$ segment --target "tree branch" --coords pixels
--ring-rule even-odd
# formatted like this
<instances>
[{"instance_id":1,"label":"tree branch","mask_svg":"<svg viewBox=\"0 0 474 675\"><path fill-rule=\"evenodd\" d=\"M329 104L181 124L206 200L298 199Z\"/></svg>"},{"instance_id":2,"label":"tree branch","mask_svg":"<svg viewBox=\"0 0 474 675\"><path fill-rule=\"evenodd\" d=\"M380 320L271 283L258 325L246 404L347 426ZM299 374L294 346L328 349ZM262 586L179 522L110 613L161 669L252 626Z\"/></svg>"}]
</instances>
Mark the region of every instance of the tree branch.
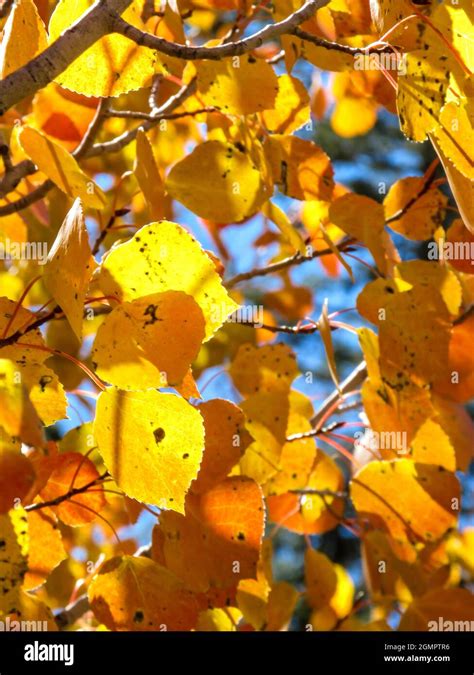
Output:
<instances>
[{"instance_id":1,"label":"tree branch","mask_svg":"<svg viewBox=\"0 0 474 675\"><path fill-rule=\"evenodd\" d=\"M157 124L164 116L169 114L196 92L196 80L194 79L188 84L183 86L176 94L171 97L159 108L155 109L151 115L151 119L145 121L140 125L126 132L112 140L98 144L93 145L88 151L86 156L91 157L98 156L107 153L117 152L127 145L135 139L139 129L147 131Z\"/></svg>"},{"instance_id":2,"label":"tree branch","mask_svg":"<svg viewBox=\"0 0 474 675\"><path fill-rule=\"evenodd\" d=\"M24 508L25 511L29 512L53 506L58 506L65 501L67 501L76 495L83 494L90 488L101 484L103 480L110 475L107 471L93 480L82 486L77 488L73 488L66 493L48 501L40 502L36 502L25 507Z\"/></svg>"},{"instance_id":3,"label":"tree branch","mask_svg":"<svg viewBox=\"0 0 474 675\"><path fill-rule=\"evenodd\" d=\"M329 489L321 489L305 488L303 489L297 489L289 490L290 493L300 495L316 495L322 497L331 497L339 499L347 499L349 495L344 491L333 491Z\"/></svg>"},{"instance_id":4,"label":"tree branch","mask_svg":"<svg viewBox=\"0 0 474 675\"><path fill-rule=\"evenodd\" d=\"M361 54L375 53L379 54L386 53L393 53L393 48L391 45L387 45L363 47L353 47L327 40L303 30L296 26L290 33L303 40L311 43L317 46L330 50L337 51L354 56Z\"/></svg>"},{"instance_id":5,"label":"tree branch","mask_svg":"<svg viewBox=\"0 0 474 675\"><path fill-rule=\"evenodd\" d=\"M139 45L148 47L166 55L187 60L219 60L226 57L241 55L252 51L265 43L282 35L292 33L295 28L310 18L319 9L328 4L329 0L307 0L302 7L280 22L268 25L247 38L234 42L230 42L212 47L189 46L176 43L140 30L118 17L114 21L113 30L127 37Z\"/></svg>"},{"instance_id":6,"label":"tree branch","mask_svg":"<svg viewBox=\"0 0 474 675\"><path fill-rule=\"evenodd\" d=\"M327 255L334 254L333 249L328 248L321 250L314 251L308 256L303 256L299 253L295 253L294 255L277 262L261 268L255 268L247 272L241 273L224 282L225 288L231 288L243 281L249 280L253 278L278 272L289 267L296 266L308 261ZM353 238L346 238L336 247L340 252L354 250L349 248L356 240Z\"/></svg>"}]
</instances>

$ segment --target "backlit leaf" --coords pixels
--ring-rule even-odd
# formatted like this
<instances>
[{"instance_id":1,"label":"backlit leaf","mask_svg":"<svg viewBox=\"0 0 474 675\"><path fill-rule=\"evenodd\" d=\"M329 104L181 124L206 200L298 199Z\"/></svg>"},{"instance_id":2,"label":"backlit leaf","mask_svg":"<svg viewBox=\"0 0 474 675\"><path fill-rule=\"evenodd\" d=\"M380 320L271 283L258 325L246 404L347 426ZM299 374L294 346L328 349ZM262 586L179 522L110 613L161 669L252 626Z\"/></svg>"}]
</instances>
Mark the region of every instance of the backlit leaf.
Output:
<instances>
[{"instance_id":1,"label":"backlit leaf","mask_svg":"<svg viewBox=\"0 0 474 675\"><path fill-rule=\"evenodd\" d=\"M204 449L204 425L200 413L184 400L176 396L151 390L139 392L126 392L111 388L102 393L98 400L94 431L102 458L117 484L129 497L183 513L185 496L199 469Z\"/></svg>"}]
</instances>

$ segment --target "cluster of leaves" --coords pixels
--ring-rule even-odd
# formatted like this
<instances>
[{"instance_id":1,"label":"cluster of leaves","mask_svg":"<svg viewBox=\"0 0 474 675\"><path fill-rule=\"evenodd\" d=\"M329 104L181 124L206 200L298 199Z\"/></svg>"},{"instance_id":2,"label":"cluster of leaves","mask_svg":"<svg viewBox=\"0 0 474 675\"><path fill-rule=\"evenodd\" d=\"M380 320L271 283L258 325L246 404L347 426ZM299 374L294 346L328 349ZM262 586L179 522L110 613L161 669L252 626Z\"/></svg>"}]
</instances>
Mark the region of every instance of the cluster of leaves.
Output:
<instances>
[{"instance_id":1,"label":"cluster of leaves","mask_svg":"<svg viewBox=\"0 0 474 675\"><path fill-rule=\"evenodd\" d=\"M103 0L94 6L87 0L20 0L4 3L0 90L3 173L0 179L0 233L2 246L31 252L45 240L50 249L43 269L27 256L2 260L0 285L0 618L47 621L50 629L85 626L103 630L283 630L304 597L313 630L384 630L394 608L401 612L400 628L426 630L431 619L474 620L474 602L467 588L473 576L472 530L458 531L461 497L460 475L470 467L474 426L464 406L474 395L473 333L474 269L468 260L401 260L389 230L410 240L466 245L474 244L472 7L469 0L420 6L402 0L309 0L301 10L298 0L276 0L253 5L237 0ZM343 138L370 132L381 108L399 116L401 130L410 141L430 141L439 157L423 176L400 178L379 203L336 182L331 160L321 147L295 133L324 117L332 97L331 128ZM369 253L373 277L357 297L357 314L374 327L355 328L329 313L326 302L314 321L312 290L292 282L291 267L320 259L328 276L355 275L350 264L357 248ZM336 391L319 410L293 384L300 375L296 355L277 335L313 334L323 345ZM313 548L310 537L344 526L360 540L367 594L358 599L348 570ZM307 538L304 590L273 576L272 536L281 527ZM234 257L226 243L226 227L245 224L254 216L263 226L254 247L274 252L266 265L230 277ZM363 361L352 379L340 384L332 334L345 329L358 335ZM229 372L236 401L204 398L196 379L215 365ZM262 276L276 275L281 286L264 294L264 322L234 317ZM116 534L146 511L156 519L150 545L137 551L136 538ZM404 70L357 70L355 58L391 56L403 58ZM340 420L351 397L361 408L362 442L340 432L355 422ZM204 250L183 224L190 212L199 219L220 255ZM90 419L59 438L51 427L67 417L68 405ZM310 90L294 73L304 60L314 79ZM83 28L92 15L97 32L92 42ZM392 442L372 447L373 434L388 435ZM440 187L448 181L456 208ZM255 20L265 23L260 36L251 30ZM459 212L448 230L448 209Z\"/></svg>"}]
</instances>

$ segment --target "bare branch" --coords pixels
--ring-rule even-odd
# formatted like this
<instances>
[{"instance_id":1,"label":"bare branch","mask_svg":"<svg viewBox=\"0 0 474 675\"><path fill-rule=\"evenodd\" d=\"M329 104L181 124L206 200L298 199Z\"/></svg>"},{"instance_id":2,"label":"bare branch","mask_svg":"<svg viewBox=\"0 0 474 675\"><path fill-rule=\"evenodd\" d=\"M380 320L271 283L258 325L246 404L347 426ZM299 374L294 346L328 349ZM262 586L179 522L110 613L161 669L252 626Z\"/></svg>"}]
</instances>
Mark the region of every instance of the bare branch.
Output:
<instances>
[{"instance_id":1,"label":"bare branch","mask_svg":"<svg viewBox=\"0 0 474 675\"><path fill-rule=\"evenodd\" d=\"M48 179L30 193L13 202L11 202L0 207L0 217L12 214L20 211L24 209L43 198L54 186L54 183Z\"/></svg>"},{"instance_id":2,"label":"bare branch","mask_svg":"<svg viewBox=\"0 0 474 675\"><path fill-rule=\"evenodd\" d=\"M148 47L166 55L187 60L219 60L226 57L241 55L252 51L261 46L265 43L282 35L292 33L295 28L310 18L319 9L328 4L329 0L307 0L302 7L280 22L268 25L247 38L234 42L230 42L212 47L189 46L171 42L163 38L144 32L128 23L119 17L114 21L113 30L127 37L139 45Z\"/></svg>"},{"instance_id":3,"label":"bare branch","mask_svg":"<svg viewBox=\"0 0 474 675\"><path fill-rule=\"evenodd\" d=\"M78 598L61 611L55 616L55 621L61 631L72 625L90 609L87 595L83 595Z\"/></svg>"},{"instance_id":4,"label":"bare branch","mask_svg":"<svg viewBox=\"0 0 474 675\"><path fill-rule=\"evenodd\" d=\"M307 256L303 256L299 253L272 264L266 266L261 268L255 268L247 272L241 273L227 280L224 284L227 288L231 288L243 281L249 280L260 276L264 276L281 271L290 267L299 265L305 262L334 253L333 249L327 248L328 249L317 250ZM341 252L354 250L349 248L356 240L353 238L346 238L336 247Z\"/></svg>"},{"instance_id":5,"label":"bare branch","mask_svg":"<svg viewBox=\"0 0 474 675\"><path fill-rule=\"evenodd\" d=\"M3 1L0 7L0 18L5 18L8 14L13 5L14 1L15 0L3 0Z\"/></svg>"},{"instance_id":6,"label":"bare branch","mask_svg":"<svg viewBox=\"0 0 474 675\"><path fill-rule=\"evenodd\" d=\"M24 160L13 166L11 163L8 146L2 145L2 148L7 148L8 153L1 152L6 171L3 177L0 181L0 197L3 197L14 190L23 178L36 172L37 169L34 163L30 160Z\"/></svg>"},{"instance_id":7,"label":"bare branch","mask_svg":"<svg viewBox=\"0 0 474 675\"><path fill-rule=\"evenodd\" d=\"M107 108L109 104L109 99L100 99L95 115L81 141L72 154L77 159L79 159L87 154L88 150L92 145L104 119L107 114Z\"/></svg>"},{"instance_id":8,"label":"bare branch","mask_svg":"<svg viewBox=\"0 0 474 675\"><path fill-rule=\"evenodd\" d=\"M290 32L294 35L317 46L330 50L337 51L354 56L361 54L375 53L379 54L384 53L393 53L393 47L389 45L374 46L369 48L363 47L353 47L331 41L325 39L307 32L297 26Z\"/></svg>"},{"instance_id":9,"label":"bare branch","mask_svg":"<svg viewBox=\"0 0 474 675\"><path fill-rule=\"evenodd\" d=\"M333 491L329 489L321 489L306 488L302 489L297 489L289 490L290 493L300 495L315 495L319 496L323 498L327 497L331 497L339 499L347 499L349 495L347 492L341 491Z\"/></svg>"},{"instance_id":10,"label":"bare branch","mask_svg":"<svg viewBox=\"0 0 474 675\"><path fill-rule=\"evenodd\" d=\"M322 428L313 429L309 431L297 433L291 435L286 438L286 442L293 442L315 437L327 434L345 425L345 423L341 421L335 422Z\"/></svg>"},{"instance_id":11,"label":"bare branch","mask_svg":"<svg viewBox=\"0 0 474 675\"><path fill-rule=\"evenodd\" d=\"M24 507L25 511L29 512L52 506L58 506L65 501L69 500L74 496L86 493L91 488L101 484L110 474L106 471L101 475L84 485L80 487L70 489L68 492L53 499L42 502L34 502L34 503Z\"/></svg>"},{"instance_id":12,"label":"bare branch","mask_svg":"<svg viewBox=\"0 0 474 675\"><path fill-rule=\"evenodd\" d=\"M133 119L150 121L156 123L157 119L156 114L138 111L109 109L106 113L107 117L121 118L126 119ZM207 107L190 111L185 111L177 113L161 114L157 121L166 120L174 120L186 117L195 116L205 113L211 113L216 111L218 109L211 107Z\"/></svg>"},{"instance_id":13,"label":"bare branch","mask_svg":"<svg viewBox=\"0 0 474 675\"><path fill-rule=\"evenodd\" d=\"M196 80L194 79L188 84L183 86L175 95L171 97L159 108L154 111L152 115L152 119L144 121L144 123L131 130L125 132L113 140L98 144L92 146L87 153L87 157L98 156L106 153L117 152L119 151L135 139L139 129L147 131L157 124L163 116L168 114L177 108L196 91Z\"/></svg>"}]
</instances>

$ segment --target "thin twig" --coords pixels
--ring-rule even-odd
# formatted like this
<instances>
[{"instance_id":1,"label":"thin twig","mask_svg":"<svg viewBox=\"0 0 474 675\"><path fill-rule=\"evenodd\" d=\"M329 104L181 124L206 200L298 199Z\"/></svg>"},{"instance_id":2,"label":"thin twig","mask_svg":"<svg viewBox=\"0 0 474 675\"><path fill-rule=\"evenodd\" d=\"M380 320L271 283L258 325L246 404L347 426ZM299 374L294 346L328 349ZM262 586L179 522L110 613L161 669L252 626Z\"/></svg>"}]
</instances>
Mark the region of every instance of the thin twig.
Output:
<instances>
[{"instance_id":1,"label":"thin twig","mask_svg":"<svg viewBox=\"0 0 474 675\"><path fill-rule=\"evenodd\" d=\"M224 282L225 288L231 288L240 283L254 278L278 272L287 268L299 265L317 258L332 254L334 254L334 250L330 248L319 250L315 250L310 255L304 256L299 253L296 253L289 257L261 268L255 268L247 272L238 274ZM354 244L355 240L353 237L345 239L337 245L337 249L341 252L354 250L350 247Z\"/></svg>"},{"instance_id":2,"label":"thin twig","mask_svg":"<svg viewBox=\"0 0 474 675\"><path fill-rule=\"evenodd\" d=\"M23 508L25 511L29 512L49 507L55 507L77 495L86 493L89 488L99 485L106 478L111 474L106 471L95 479L80 487L70 489L69 491L51 500L40 502L36 502Z\"/></svg>"},{"instance_id":3,"label":"thin twig","mask_svg":"<svg viewBox=\"0 0 474 675\"><path fill-rule=\"evenodd\" d=\"M312 17L317 10L328 4L329 0L307 0L303 6L281 21L273 24L268 24L260 30L246 38L233 42L225 43L211 47L195 46L189 46L176 43L143 31L127 22L120 17L116 18L113 28L115 32L119 33L130 39L140 46L144 46L170 56L187 60L220 60L225 57L238 56L252 51L261 46L266 42L273 40L285 34L291 34L295 28Z\"/></svg>"}]
</instances>

